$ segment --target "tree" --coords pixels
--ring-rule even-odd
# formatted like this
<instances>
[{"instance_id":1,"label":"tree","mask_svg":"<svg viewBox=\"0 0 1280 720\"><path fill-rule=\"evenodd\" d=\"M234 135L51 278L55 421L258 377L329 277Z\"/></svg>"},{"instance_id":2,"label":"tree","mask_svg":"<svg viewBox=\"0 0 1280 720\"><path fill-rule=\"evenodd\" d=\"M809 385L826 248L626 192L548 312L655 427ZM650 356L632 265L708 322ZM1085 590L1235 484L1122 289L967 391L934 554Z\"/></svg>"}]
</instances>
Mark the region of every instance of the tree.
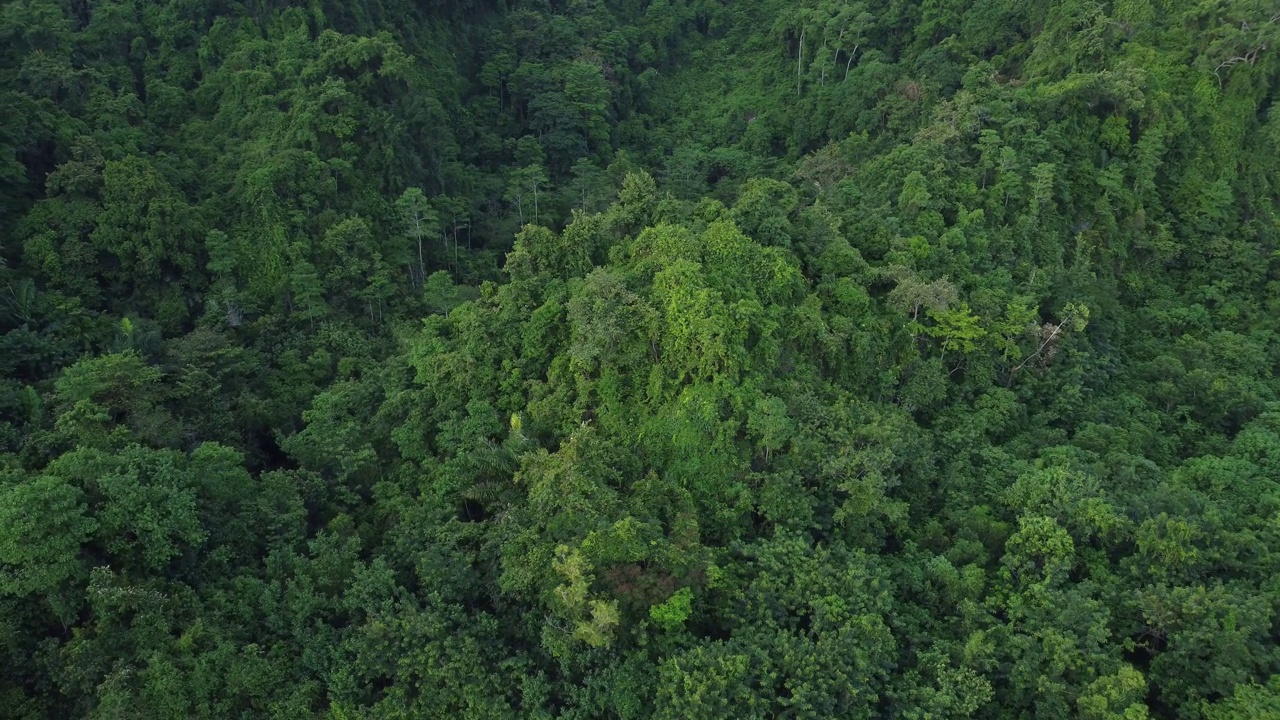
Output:
<instances>
[{"instance_id":1,"label":"tree","mask_svg":"<svg viewBox=\"0 0 1280 720\"><path fill-rule=\"evenodd\" d=\"M1252 684L1254 683L1237 685L1232 696L1205 707L1205 715L1212 720L1244 720L1248 718L1264 717L1269 714L1280 712L1280 683L1274 674L1266 685Z\"/></svg>"},{"instance_id":2,"label":"tree","mask_svg":"<svg viewBox=\"0 0 1280 720\"><path fill-rule=\"evenodd\" d=\"M538 189L548 184L548 175L541 165L534 164L512 170L508 177L507 191L503 197L516 208L521 226L526 223L525 207L527 203L530 211L528 217L533 224L539 223Z\"/></svg>"},{"instance_id":3,"label":"tree","mask_svg":"<svg viewBox=\"0 0 1280 720\"><path fill-rule=\"evenodd\" d=\"M427 276L424 249L424 241L435 237L442 229L435 212L422 190L418 188L409 188L396 200L396 206L401 218L407 229L406 234L416 245L418 259L416 276L411 273L415 285L420 286Z\"/></svg>"},{"instance_id":4,"label":"tree","mask_svg":"<svg viewBox=\"0 0 1280 720\"><path fill-rule=\"evenodd\" d=\"M5 570L0 577L0 594L21 597L34 595L45 601L64 625L72 622L82 599L77 585L85 580L89 569L81 547L98 529L98 523L89 515L84 493L55 475L44 475L34 478L24 478L0 488L0 565Z\"/></svg>"},{"instance_id":5,"label":"tree","mask_svg":"<svg viewBox=\"0 0 1280 720\"><path fill-rule=\"evenodd\" d=\"M738 550L759 565L744 574L739 564L724 575L717 593L741 598L730 605L734 630L728 639L700 644L670 656L661 664L656 717L769 717L781 712L809 718L871 714L891 661L894 638L875 611L887 600L875 590L875 569L860 556L837 551L844 564L828 565L829 550L810 548L800 537L785 535Z\"/></svg>"},{"instance_id":6,"label":"tree","mask_svg":"<svg viewBox=\"0 0 1280 720\"><path fill-rule=\"evenodd\" d=\"M158 444L171 444L177 441L177 430L170 415L162 406L163 389L160 385L163 373L154 366L146 364L136 352L125 352L86 358L67 368L56 380L53 408L56 414L56 427L73 444L96 446L113 441L123 434L126 438L130 432L147 441Z\"/></svg>"},{"instance_id":7,"label":"tree","mask_svg":"<svg viewBox=\"0 0 1280 720\"><path fill-rule=\"evenodd\" d=\"M209 536L200 519L196 488L181 456L170 451L158 451L132 445L115 454L88 448L68 452L49 465L47 473L83 490L91 501L91 513L96 522L95 545L102 557L109 558L122 568L139 572L158 572L168 569L176 558L201 546Z\"/></svg>"}]
</instances>

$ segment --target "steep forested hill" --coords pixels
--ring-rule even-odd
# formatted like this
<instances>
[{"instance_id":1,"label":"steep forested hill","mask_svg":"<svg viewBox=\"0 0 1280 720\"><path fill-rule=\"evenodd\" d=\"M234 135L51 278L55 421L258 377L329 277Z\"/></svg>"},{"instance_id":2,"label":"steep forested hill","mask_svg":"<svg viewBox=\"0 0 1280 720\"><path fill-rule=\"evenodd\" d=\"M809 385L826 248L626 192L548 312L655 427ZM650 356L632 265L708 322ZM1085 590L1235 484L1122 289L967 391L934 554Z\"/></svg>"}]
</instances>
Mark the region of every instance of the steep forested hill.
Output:
<instances>
[{"instance_id":1,"label":"steep forested hill","mask_svg":"<svg viewBox=\"0 0 1280 720\"><path fill-rule=\"evenodd\" d=\"M1268 0L863 0L574 0L448 1L0 0L0 718L1037 718L1225 720L1280 717L1280 11Z\"/></svg>"}]
</instances>

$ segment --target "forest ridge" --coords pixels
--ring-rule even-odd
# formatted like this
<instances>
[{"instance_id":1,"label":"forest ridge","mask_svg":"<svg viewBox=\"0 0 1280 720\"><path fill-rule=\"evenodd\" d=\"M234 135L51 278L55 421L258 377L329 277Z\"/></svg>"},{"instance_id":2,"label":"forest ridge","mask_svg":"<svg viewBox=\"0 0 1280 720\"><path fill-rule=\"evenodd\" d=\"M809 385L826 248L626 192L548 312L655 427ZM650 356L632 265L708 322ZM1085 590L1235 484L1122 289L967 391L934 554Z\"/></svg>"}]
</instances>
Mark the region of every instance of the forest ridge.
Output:
<instances>
[{"instance_id":1,"label":"forest ridge","mask_svg":"<svg viewBox=\"0 0 1280 720\"><path fill-rule=\"evenodd\" d=\"M0 0L0 718L897 719L1261 720L1280 717L1280 14L1274 0L366 0Z\"/></svg>"}]
</instances>

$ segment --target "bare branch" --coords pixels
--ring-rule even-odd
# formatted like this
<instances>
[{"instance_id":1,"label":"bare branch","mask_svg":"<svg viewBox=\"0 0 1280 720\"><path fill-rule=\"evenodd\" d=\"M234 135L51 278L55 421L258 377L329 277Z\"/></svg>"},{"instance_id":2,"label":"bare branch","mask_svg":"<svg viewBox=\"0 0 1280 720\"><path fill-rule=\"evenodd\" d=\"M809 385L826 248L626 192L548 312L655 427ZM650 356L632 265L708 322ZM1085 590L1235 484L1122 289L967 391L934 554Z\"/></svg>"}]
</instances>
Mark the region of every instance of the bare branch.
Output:
<instances>
[{"instance_id":1,"label":"bare branch","mask_svg":"<svg viewBox=\"0 0 1280 720\"><path fill-rule=\"evenodd\" d=\"M1015 373L1021 369L1028 363L1040 355L1061 333L1063 327L1072 319L1072 314L1069 313L1055 326L1048 324L1045 325L1052 328L1048 335L1035 352L1027 356L1020 364L1013 368L1012 372Z\"/></svg>"}]
</instances>

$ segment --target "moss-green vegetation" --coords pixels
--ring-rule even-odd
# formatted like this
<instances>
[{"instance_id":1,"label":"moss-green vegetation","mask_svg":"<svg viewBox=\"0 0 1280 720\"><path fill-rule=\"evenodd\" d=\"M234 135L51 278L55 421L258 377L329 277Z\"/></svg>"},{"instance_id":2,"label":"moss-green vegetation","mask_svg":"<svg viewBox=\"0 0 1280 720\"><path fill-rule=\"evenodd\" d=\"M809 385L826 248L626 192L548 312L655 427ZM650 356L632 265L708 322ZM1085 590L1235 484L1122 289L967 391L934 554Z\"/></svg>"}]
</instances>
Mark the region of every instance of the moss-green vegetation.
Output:
<instances>
[{"instance_id":1,"label":"moss-green vegetation","mask_svg":"<svg viewBox=\"0 0 1280 720\"><path fill-rule=\"evenodd\" d=\"M710 2L706 0L266 4L199 0L4 1L0 22L0 718L966 718L1276 718L1280 686L1280 17L1265 0Z\"/></svg>"}]
</instances>

